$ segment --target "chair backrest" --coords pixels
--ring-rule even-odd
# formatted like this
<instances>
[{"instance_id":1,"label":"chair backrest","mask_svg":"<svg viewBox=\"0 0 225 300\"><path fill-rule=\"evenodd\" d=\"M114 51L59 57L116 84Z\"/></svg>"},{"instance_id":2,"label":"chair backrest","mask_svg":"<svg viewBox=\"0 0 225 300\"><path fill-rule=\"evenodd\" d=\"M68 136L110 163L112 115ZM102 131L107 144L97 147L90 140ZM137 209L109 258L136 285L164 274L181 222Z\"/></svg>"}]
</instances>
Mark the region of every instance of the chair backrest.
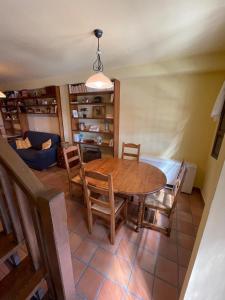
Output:
<instances>
[{"instance_id":1,"label":"chair backrest","mask_svg":"<svg viewBox=\"0 0 225 300\"><path fill-rule=\"evenodd\" d=\"M106 175L98 172L90 171L86 171L82 165L82 176L85 196L88 208L90 209L92 206L92 204L96 204L104 209L105 208L109 208L113 214L114 210L115 212L114 194L113 189L113 184L112 175L110 174Z\"/></svg>"},{"instance_id":2,"label":"chair backrest","mask_svg":"<svg viewBox=\"0 0 225 300\"><path fill-rule=\"evenodd\" d=\"M181 190L183 182L184 182L184 180L186 172L186 167L184 161L182 161L178 174L176 179L175 184L172 191L172 192L175 197L180 190Z\"/></svg>"},{"instance_id":3,"label":"chair backrest","mask_svg":"<svg viewBox=\"0 0 225 300\"><path fill-rule=\"evenodd\" d=\"M63 148L63 153L66 167L69 178L71 179L80 172L81 164L81 158L79 146L73 145L66 148Z\"/></svg>"},{"instance_id":4,"label":"chair backrest","mask_svg":"<svg viewBox=\"0 0 225 300\"><path fill-rule=\"evenodd\" d=\"M185 164L184 160L182 160L179 170L177 174L176 180L177 179L178 179L179 176L181 171L182 171L182 170L184 166L184 162Z\"/></svg>"},{"instance_id":5,"label":"chair backrest","mask_svg":"<svg viewBox=\"0 0 225 300\"><path fill-rule=\"evenodd\" d=\"M122 147L122 159L134 158L135 160L139 161L140 157L140 144L126 143L123 142ZM129 153L129 150L128 151L128 153L126 149L128 149L132 150Z\"/></svg>"},{"instance_id":6,"label":"chair backrest","mask_svg":"<svg viewBox=\"0 0 225 300\"><path fill-rule=\"evenodd\" d=\"M186 172L187 170L184 162L183 162L179 171L179 174L177 178L174 186L172 192L174 199L171 210L170 215L174 210L175 208L177 203L178 195L180 194L183 183L185 178Z\"/></svg>"}]
</instances>

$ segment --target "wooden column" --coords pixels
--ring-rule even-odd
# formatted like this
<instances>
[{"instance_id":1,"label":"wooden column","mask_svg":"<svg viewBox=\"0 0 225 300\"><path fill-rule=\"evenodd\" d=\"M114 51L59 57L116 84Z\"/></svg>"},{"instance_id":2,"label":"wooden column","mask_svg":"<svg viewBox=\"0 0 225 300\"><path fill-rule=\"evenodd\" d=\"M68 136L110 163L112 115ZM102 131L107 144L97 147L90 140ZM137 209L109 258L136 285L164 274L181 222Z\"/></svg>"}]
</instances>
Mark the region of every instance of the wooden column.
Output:
<instances>
[{"instance_id":1,"label":"wooden column","mask_svg":"<svg viewBox=\"0 0 225 300\"><path fill-rule=\"evenodd\" d=\"M24 193L17 184L14 183L15 191L17 196L17 200L19 208L19 212L21 217L21 222L26 240L26 243L30 254L32 259L35 270L39 270L41 263L41 259L38 242L35 230L35 226L32 217L34 214L26 196Z\"/></svg>"},{"instance_id":2,"label":"wooden column","mask_svg":"<svg viewBox=\"0 0 225 300\"><path fill-rule=\"evenodd\" d=\"M3 196L1 189L0 191L0 212L2 224L3 228L5 233L8 234L12 232L12 228L10 220L5 202Z\"/></svg>"},{"instance_id":3,"label":"wooden column","mask_svg":"<svg viewBox=\"0 0 225 300\"><path fill-rule=\"evenodd\" d=\"M69 236L67 226L67 216L65 202L64 193L59 193L49 189L48 194L46 192L38 198L37 204L38 208L42 232L43 244L45 248L45 251L48 268L56 296L55 298L58 299L72 300L75 296L75 288L71 256L69 241Z\"/></svg>"}]
</instances>

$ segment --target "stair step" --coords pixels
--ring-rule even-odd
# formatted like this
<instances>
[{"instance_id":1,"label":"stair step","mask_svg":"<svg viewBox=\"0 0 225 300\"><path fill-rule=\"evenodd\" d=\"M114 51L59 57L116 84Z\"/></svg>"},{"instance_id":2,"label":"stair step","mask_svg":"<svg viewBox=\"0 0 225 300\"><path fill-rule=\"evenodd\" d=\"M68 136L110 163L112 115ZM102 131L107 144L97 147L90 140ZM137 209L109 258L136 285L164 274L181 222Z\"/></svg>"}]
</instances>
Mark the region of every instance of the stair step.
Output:
<instances>
[{"instance_id":1,"label":"stair step","mask_svg":"<svg viewBox=\"0 0 225 300\"><path fill-rule=\"evenodd\" d=\"M0 251L0 264L2 263L13 254L14 254L20 245L20 244L17 243L13 235L14 234L5 234L4 232L0 232L0 246L1 244Z\"/></svg>"},{"instance_id":2,"label":"stair step","mask_svg":"<svg viewBox=\"0 0 225 300\"><path fill-rule=\"evenodd\" d=\"M34 271L31 259L27 256L19 265L19 266L13 269L0 283L0 300L21 300L30 299L35 292L38 288L42 281L45 275L44 268L40 268L38 271Z\"/></svg>"}]
</instances>

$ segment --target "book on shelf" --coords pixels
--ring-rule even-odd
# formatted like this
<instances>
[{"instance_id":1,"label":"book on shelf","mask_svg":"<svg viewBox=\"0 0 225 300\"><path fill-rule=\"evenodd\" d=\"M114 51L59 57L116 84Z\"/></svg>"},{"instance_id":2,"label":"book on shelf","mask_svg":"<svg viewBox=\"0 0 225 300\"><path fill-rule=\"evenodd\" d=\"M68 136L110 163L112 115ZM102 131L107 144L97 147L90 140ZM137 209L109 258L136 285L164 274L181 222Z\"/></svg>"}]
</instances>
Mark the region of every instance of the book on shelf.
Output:
<instances>
[{"instance_id":1,"label":"book on shelf","mask_svg":"<svg viewBox=\"0 0 225 300\"><path fill-rule=\"evenodd\" d=\"M72 94L80 93L93 92L100 92L113 91L114 89L114 84L113 82L113 87L109 89L101 90L97 90L93 88L86 87L85 84L86 83L78 83L76 84L69 84L69 93ZM112 97L111 102L113 102L113 98Z\"/></svg>"}]
</instances>

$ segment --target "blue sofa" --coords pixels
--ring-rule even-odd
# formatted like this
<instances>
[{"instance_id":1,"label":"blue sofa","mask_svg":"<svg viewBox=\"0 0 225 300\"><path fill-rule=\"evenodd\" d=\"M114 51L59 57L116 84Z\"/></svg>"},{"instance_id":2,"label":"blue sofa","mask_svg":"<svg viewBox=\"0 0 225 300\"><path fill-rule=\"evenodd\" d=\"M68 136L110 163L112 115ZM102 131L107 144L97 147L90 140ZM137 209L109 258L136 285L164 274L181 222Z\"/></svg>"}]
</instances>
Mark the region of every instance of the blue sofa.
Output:
<instances>
[{"instance_id":1,"label":"blue sofa","mask_svg":"<svg viewBox=\"0 0 225 300\"><path fill-rule=\"evenodd\" d=\"M11 145L18 154L27 164L30 167L37 170L41 170L46 169L57 162L57 149L60 143L60 136L56 134L41 132L31 131L27 131L24 135L24 140L27 136L28 137L32 146L31 148L27 149L16 149L16 144L15 142L11 143ZM52 144L51 148L44 150L42 150L42 143L46 142L49 138L50 140L51 138Z\"/></svg>"}]
</instances>

